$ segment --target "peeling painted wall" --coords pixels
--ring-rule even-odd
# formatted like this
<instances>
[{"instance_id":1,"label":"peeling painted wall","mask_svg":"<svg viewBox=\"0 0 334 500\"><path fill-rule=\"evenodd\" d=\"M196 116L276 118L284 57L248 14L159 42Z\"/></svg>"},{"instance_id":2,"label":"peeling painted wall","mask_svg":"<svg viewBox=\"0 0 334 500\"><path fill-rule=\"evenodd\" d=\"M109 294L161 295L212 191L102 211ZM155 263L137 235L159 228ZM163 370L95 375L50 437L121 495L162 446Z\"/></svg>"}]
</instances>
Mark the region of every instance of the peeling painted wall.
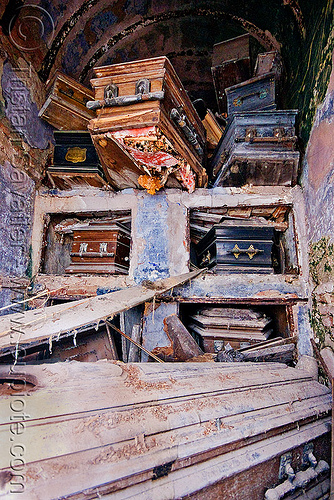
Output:
<instances>
[{"instance_id":1,"label":"peeling painted wall","mask_svg":"<svg viewBox=\"0 0 334 500\"><path fill-rule=\"evenodd\" d=\"M36 103L32 101L29 88L27 86L31 77L31 73L28 67L25 76L25 83L18 75L18 73L9 62L4 62L1 83L2 91L5 102L5 114L14 130L19 133L25 142L33 148L45 149L49 146L49 142L53 140L53 129L50 125L43 121L38 116L38 109Z\"/></svg>"},{"instance_id":2,"label":"peeling painted wall","mask_svg":"<svg viewBox=\"0 0 334 500\"><path fill-rule=\"evenodd\" d=\"M45 98L45 91L32 67L21 56L20 51L7 47L5 38L0 38L0 200L0 282L2 286L0 290L0 307L21 299L31 273L31 236L33 220L33 209L36 183L40 183L44 174L46 160L50 152L50 145L53 134L52 128L38 118L38 110Z\"/></svg>"},{"instance_id":3,"label":"peeling painted wall","mask_svg":"<svg viewBox=\"0 0 334 500\"><path fill-rule=\"evenodd\" d=\"M28 277L31 271L29 259L31 240L31 234L35 189L34 182L23 172L6 163L4 166L0 165L0 204L1 208L0 227L0 244L1 248L0 257L0 275L4 276L19 277ZM16 299L16 293L8 289L0 289L0 307L6 305L12 300Z\"/></svg>"},{"instance_id":4,"label":"peeling painted wall","mask_svg":"<svg viewBox=\"0 0 334 500\"><path fill-rule=\"evenodd\" d=\"M333 291L334 277L334 148L334 65L333 68L326 95L322 103L317 110L304 160L302 182L305 199L310 261L310 270L313 287L312 298L311 323L320 345L334 345L334 330L333 326L334 306L334 295Z\"/></svg>"}]
</instances>

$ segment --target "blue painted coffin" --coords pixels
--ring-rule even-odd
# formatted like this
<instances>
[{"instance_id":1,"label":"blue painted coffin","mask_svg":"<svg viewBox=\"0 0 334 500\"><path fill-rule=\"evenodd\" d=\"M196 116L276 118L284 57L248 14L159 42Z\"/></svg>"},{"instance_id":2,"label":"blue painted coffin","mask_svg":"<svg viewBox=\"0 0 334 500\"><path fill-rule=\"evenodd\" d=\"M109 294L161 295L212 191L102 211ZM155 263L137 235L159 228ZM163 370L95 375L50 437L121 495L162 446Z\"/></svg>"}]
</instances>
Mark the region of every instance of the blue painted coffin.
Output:
<instances>
[{"instance_id":1,"label":"blue painted coffin","mask_svg":"<svg viewBox=\"0 0 334 500\"><path fill-rule=\"evenodd\" d=\"M239 112L257 110L272 110L276 109L275 98L275 73L269 73L264 75L258 76L224 89L227 97L227 111L229 115Z\"/></svg>"},{"instance_id":2,"label":"blue painted coffin","mask_svg":"<svg viewBox=\"0 0 334 500\"><path fill-rule=\"evenodd\" d=\"M281 185L290 186L296 183L297 173L300 153L296 150L297 138L295 134L295 121L298 110L282 110L280 111L251 111L233 114L230 118L228 124L213 156L210 168L211 183L214 187L221 186L241 186L246 184L259 185Z\"/></svg>"}]
</instances>

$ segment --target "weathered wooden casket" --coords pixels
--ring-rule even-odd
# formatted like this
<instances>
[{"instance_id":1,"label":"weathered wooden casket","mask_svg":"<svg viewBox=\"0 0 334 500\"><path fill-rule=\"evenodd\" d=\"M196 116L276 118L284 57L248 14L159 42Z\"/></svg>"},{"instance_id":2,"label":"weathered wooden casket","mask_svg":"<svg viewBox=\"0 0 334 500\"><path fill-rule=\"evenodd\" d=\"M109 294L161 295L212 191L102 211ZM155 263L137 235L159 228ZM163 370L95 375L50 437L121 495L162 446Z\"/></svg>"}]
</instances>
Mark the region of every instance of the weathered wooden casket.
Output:
<instances>
[{"instance_id":1,"label":"weathered wooden casket","mask_svg":"<svg viewBox=\"0 0 334 500\"><path fill-rule=\"evenodd\" d=\"M130 230L124 225L118 222L110 223L92 223L87 226L79 227L73 231L73 241L71 249L71 265L66 269L66 273L94 273L127 274L129 267L130 241Z\"/></svg>"},{"instance_id":2,"label":"weathered wooden casket","mask_svg":"<svg viewBox=\"0 0 334 500\"><path fill-rule=\"evenodd\" d=\"M95 117L95 112L86 107L86 103L93 99L93 92L67 75L57 72L54 78L50 83L48 87L48 97L38 115L57 129L62 130L87 130L89 120Z\"/></svg>"},{"instance_id":3,"label":"weathered wooden casket","mask_svg":"<svg viewBox=\"0 0 334 500\"><path fill-rule=\"evenodd\" d=\"M227 111L229 116L236 112L240 112L258 110L275 110L276 106L275 102L276 98L275 91L275 73L269 73L267 74L258 76L238 84L225 89L227 100Z\"/></svg>"},{"instance_id":4,"label":"weathered wooden casket","mask_svg":"<svg viewBox=\"0 0 334 500\"><path fill-rule=\"evenodd\" d=\"M75 185L90 185L100 187L107 184L100 162L88 131L54 131L55 143L54 154L52 164L48 168L48 172L57 186L61 188L71 187Z\"/></svg>"},{"instance_id":5,"label":"weathered wooden casket","mask_svg":"<svg viewBox=\"0 0 334 500\"><path fill-rule=\"evenodd\" d=\"M266 74L272 72L275 74L276 80L279 80L281 76L283 71L281 57L278 51L268 51L270 52L260 53L257 56L254 71L254 76L258 76Z\"/></svg>"},{"instance_id":6,"label":"weathered wooden casket","mask_svg":"<svg viewBox=\"0 0 334 500\"><path fill-rule=\"evenodd\" d=\"M272 323L272 319L261 313L248 308L219 308L211 307L201 309L197 314L190 316L188 328L199 342L205 352L215 353L219 351L228 344L235 349L252 345L261 342L265 341L273 334Z\"/></svg>"},{"instance_id":7,"label":"weathered wooden casket","mask_svg":"<svg viewBox=\"0 0 334 500\"><path fill-rule=\"evenodd\" d=\"M273 226L262 225L251 220L233 219L223 218L221 223L215 224L199 242L195 247L197 258L197 263L199 267L214 267L215 273L273 273L272 254L274 231Z\"/></svg>"},{"instance_id":8,"label":"weathered wooden casket","mask_svg":"<svg viewBox=\"0 0 334 500\"><path fill-rule=\"evenodd\" d=\"M186 92L169 61L165 56L151 59L95 68L96 79L90 81L95 90L95 101L88 103L89 107L96 109L97 117L90 122L89 128L108 181L114 188L121 189L129 187L144 187L152 194L163 186L178 187L182 186L192 192L196 186L201 187L205 186L207 181L206 171L203 167L205 148L205 129Z\"/></svg>"},{"instance_id":9,"label":"weathered wooden casket","mask_svg":"<svg viewBox=\"0 0 334 500\"><path fill-rule=\"evenodd\" d=\"M299 158L300 154L296 149L297 138L295 134L295 128L296 110L285 110L283 111L249 111L232 115L211 162L212 185L217 186L241 186L246 184L261 185L283 185L290 186L296 184Z\"/></svg>"},{"instance_id":10,"label":"weathered wooden casket","mask_svg":"<svg viewBox=\"0 0 334 500\"><path fill-rule=\"evenodd\" d=\"M211 68L218 106L219 113L226 113L227 109L227 101L225 91L226 88L247 80L251 77L251 52L250 48L251 38L249 34L245 34L238 37L215 44L213 48L212 68Z\"/></svg>"},{"instance_id":11,"label":"weathered wooden casket","mask_svg":"<svg viewBox=\"0 0 334 500\"><path fill-rule=\"evenodd\" d=\"M18 491L25 500L78 499L91 498L134 499L186 499L263 500L267 490L280 484L301 493L319 484L325 494L328 489L330 446L330 419L331 397L329 389L318 383L305 371L274 363L159 363L125 364L103 360L95 363L73 362L17 366L13 373L10 366L2 365L0 410L2 452L0 457L1 493L8 492L6 498L15 499ZM308 498L316 499L322 497L314 495Z\"/></svg>"}]
</instances>

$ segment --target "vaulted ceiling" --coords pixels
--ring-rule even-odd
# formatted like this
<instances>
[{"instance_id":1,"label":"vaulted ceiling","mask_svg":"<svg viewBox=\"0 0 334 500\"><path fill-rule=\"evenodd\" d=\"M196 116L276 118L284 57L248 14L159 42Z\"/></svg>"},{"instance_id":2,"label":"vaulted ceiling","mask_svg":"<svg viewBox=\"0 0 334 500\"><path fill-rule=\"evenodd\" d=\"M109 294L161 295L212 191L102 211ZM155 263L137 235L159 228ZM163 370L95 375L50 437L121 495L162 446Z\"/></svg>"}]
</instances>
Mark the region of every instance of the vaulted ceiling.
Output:
<instances>
[{"instance_id":1,"label":"vaulted ceiling","mask_svg":"<svg viewBox=\"0 0 334 500\"><path fill-rule=\"evenodd\" d=\"M32 4L23 0L3 0L0 7L1 25L3 32L34 66L43 82L47 82L57 69L88 85L95 66L139 59L161 55L167 55L178 73L184 85L192 97L204 97L210 106L215 107L211 72L213 44L249 32L265 51L275 49L281 52L285 68L285 106L304 107L305 117L308 104L312 99L311 92L317 82L322 63L329 53L328 39L332 18L332 0L281 0L247 0L240 2L233 0L191 0L67 0L38 0Z\"/></svg>"}]
</instances>

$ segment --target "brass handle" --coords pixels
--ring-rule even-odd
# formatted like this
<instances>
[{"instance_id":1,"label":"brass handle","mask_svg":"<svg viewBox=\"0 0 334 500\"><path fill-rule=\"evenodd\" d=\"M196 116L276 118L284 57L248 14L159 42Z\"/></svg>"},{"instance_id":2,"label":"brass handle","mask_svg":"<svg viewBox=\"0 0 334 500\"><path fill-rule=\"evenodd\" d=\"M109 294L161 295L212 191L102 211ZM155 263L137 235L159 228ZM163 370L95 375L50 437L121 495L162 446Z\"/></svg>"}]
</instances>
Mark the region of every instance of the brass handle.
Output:
<instances>
[{"instance_id":1,"label":"brass handle","mask_svg":"<svg viewBox=\"0 0 334 500\"><path fill-rule=\"evenodd\" d=\"M241 106L243 103L243 101L250 97L257 96L260 98L258 99L264 99L268 96L269 92L269 90L267 89L263 89L263 90L247 94L247 95L242 96L238 97L233 100L233 105L236 106Z\"/></svg>"},{"instance_id":2,"label":"brass handle","mask_svg":"<svg viewBox=\"0 0 334 500\"><path fill-rule=\"evenodd\" d=\"M255 247L251 244L248 249L240 249L237 243L231 251L227 252L233 254L236 259L238 259L241 254L247 254L250 260L251 260L255 257L254 256L260 253L264 253L264 250L253 248Z\"/></svg>"}]
</instances>

